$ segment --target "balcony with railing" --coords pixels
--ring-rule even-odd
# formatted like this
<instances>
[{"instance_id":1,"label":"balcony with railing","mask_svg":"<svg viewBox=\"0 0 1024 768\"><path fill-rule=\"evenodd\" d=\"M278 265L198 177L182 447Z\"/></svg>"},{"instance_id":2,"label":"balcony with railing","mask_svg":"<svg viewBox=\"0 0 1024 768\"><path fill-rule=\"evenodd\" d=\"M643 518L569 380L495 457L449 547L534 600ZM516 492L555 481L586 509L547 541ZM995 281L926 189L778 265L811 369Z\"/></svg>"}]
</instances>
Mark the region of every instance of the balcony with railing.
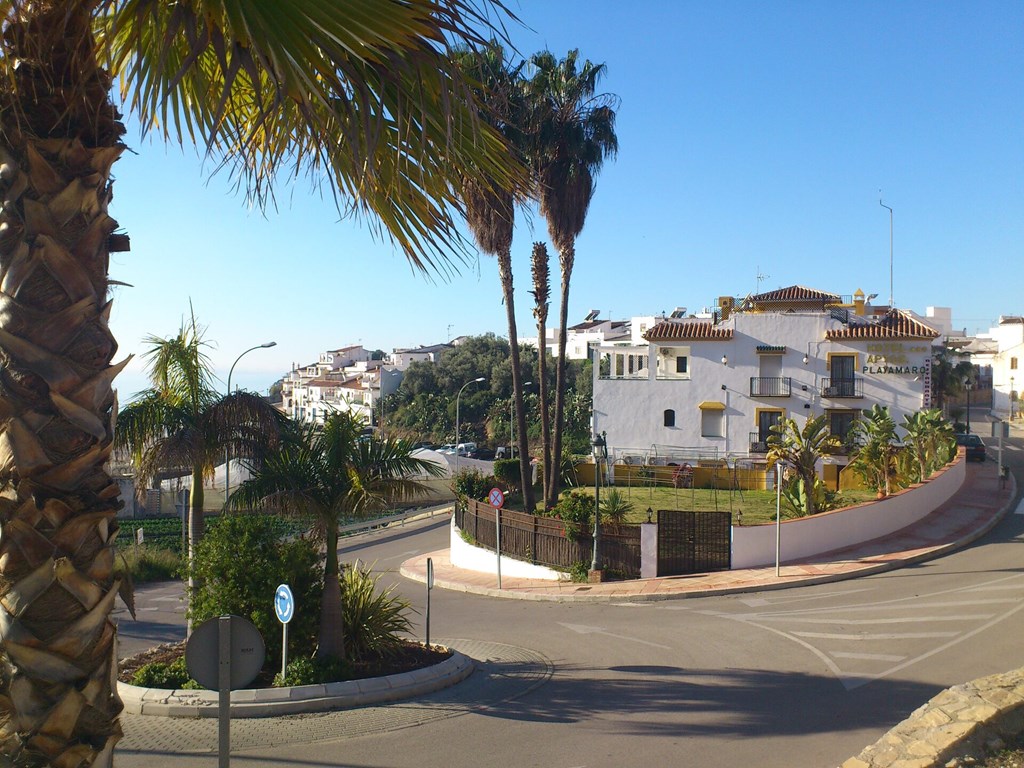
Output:
<instances>
[{"instance_id":1,"label":"balcony with railing","mask_svg":"<svg viewBox=\"0 0 1024 768\"><path fill-rule=\"evenodd\" d=\"M749 433L749 452L752 454L766 454L768 450L767 436L755 431Z\"/></svg>"},{"instance_id":2,"label":"balcony with railing","mask_svg":"<svg viewBox=\"0 0 1024 768\"><path fill-rule=\"evenodd\" d=\"M851 398L863 398L864 379L860 378L822 378L822 397L834 399Z\"/></svg>"},{"instance_id":3,"label":"balcony with railing","mask_svg":"<svg viewBox=\"0 0 1024 768\"><path fill-rule=\"evenodd\" d=\"M750 377L750 397L791 397L792 381L791 377Z\"/></svg>"}]
</instances>

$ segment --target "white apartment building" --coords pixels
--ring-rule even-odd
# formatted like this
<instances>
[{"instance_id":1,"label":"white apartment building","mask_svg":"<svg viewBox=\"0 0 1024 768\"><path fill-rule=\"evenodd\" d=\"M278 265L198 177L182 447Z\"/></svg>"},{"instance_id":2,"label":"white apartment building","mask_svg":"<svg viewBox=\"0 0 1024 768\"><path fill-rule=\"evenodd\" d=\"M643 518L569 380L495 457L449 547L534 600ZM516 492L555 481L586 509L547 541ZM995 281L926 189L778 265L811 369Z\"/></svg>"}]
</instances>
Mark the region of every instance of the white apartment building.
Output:
<instances>
[{"instance_id":1,"label":"white apartment building","mask_svg":"<svg viewBox=\"0 0 1024 768\"><path fill-rule=\"evenodd\" d=\"M632 462L665 463L674 458L685 460L725 458L763 460L771 426L788 416L802 426L808 417L828 413L831 432L844 437L859 414L875 404L887 406L898 425L903 416L931 406L930 379L932 345L941 334L908 311L871 307L860 290L849 298L794 285L738 301L728 296L719 300L720 309L712 318L672 317L657 320L638 344L597 346L600 363L594 368L593 432L606 434L610 455L620 460L628 456Z\"/></svg>"},{"instance_id":2,"label":"white apartment building","mask_svg":"<svg viewBox=\"0 0 1024 768\"><path fill-rule=\"evenodd\" d=\"M414 362L423 362L436 363L444 352L453 348L453 344L437 344L429 346L422 346L414 348L395 348L388 358L388 364L403 372Z\"/></svg>"},{"instance_id":3,"label":"white apartment building","mask_svg":"<svg viewBox=\"0 0 1024 768\"><path fill-rule=\"evenodd\" d=\"M978 366L991 366L993 394L992 413L1000 418L1021 418L1021 404L1019 394L1024 387L1024 316L1000 316L998 323L985 334L979 334L963 350L970 354L972 363Z\"/></svg>"},{"instance_id":4,"label":"white apartment building","mask_svg":"<svg viewBox=\"0 0 1024 768\"><path fill-rule=\"evenodd\" d=\"M593 346L618 342L628 342L630 338L630 321L599 320L599 310L592 310L583 322L569 327L566 336L566 359L586 360ZM544 347L552 357L557 357L559 352L557 328L547 328L544 343ZM540 348L538 337L527 337L521 336L519 340L521 345Z\"/></svg>"}]
</instances>

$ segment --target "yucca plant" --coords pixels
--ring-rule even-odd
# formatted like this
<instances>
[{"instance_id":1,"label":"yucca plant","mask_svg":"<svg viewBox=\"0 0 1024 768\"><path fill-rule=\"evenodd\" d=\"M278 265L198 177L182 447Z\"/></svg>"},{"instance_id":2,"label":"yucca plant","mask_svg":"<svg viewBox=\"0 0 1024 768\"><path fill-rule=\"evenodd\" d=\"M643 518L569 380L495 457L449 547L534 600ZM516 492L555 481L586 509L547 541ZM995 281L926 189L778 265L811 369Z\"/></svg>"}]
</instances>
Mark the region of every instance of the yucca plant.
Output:
<instances>
[{"instance_id":1,"label":"yucca plant","mask_svg":"<svg viewBox=\"0 0 1024 768\"><path fill-rule=\"evenodd\" d=\"M396 593L395 585L384 589L378 589L379 576L374 576L369 569L357 564L344 570L341 579L341 590L343 598L343 624L345 635L345 659L356 661L378 656L389 656L399 651L405 643L403 636L411 631L411 623L406 613L411 610L409 601Z\"/></svg>"},{"instance_id":2,"label":"yucca plant","mask_svg":"<svg viewBox=\"0 0 1024 768\"><path fill-rule=\"evenodd\" d=\"M617 527L622 524L634 508L634 504L620 491L616 488L610 488L600 502L600 511L603 524Z\"/></svg>"}]
</instances>

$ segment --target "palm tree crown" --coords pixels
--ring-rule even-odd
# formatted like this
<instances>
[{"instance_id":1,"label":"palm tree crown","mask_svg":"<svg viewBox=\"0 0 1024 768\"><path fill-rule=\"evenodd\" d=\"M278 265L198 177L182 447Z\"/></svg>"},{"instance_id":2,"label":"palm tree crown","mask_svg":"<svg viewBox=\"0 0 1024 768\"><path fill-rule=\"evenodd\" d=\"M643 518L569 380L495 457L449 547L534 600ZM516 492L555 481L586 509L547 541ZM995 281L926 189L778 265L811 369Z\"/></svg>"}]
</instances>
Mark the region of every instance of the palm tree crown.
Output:
<instances>
[{"instance_id":1,"label":"palm tree crown","mask_svg":"<svg viewBox=\"0 0 1024 768\"><path fill-rule=\"evenodd\" d=\"M317 656L344 658L344 646L337 546L340 524L386 509L390 503L407 499L424 488L416 478L423 475L438 476L443 471L438 465L410 456L411 444L403 440L362 440L363 421L345 412L330 415L323 425L309 424L301 426L279 451L272 455L261 465L251 467L254 476L242 484L231 500L234 506L248 505L275 512L313 518L327 546Z\"/></svg>"}]
</instances>

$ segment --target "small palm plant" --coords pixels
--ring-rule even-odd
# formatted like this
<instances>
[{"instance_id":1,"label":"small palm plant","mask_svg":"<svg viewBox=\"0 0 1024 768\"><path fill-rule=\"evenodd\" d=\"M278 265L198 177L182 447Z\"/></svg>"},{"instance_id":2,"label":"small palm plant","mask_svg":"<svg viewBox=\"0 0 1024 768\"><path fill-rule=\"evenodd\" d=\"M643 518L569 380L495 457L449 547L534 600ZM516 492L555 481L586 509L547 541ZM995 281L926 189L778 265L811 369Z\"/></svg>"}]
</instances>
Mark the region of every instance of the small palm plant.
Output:
<instances>
[{"instance_id":1,"label":"small palm plant","mask_svg":"<svg viewBox=\"0 0 1024 768\"><path fill-rule=\"evenodd\" d=\"M920 481L927 479L935 470L946 462L950 454L950 447L956 444L952 425L944 419L938 409L926 409L915 413L904 415L903 428L913 456L916 461L917 474Z\"/></svg>"},{"instance_id":2,"label":"small palm plant","mask_svg":"<svg viewBox=\"0 0 1024 768\"><path fill-rule=\"evenodd\" d=\"M626 519L634 509L634 504L615 487L606 492L605 496L600 503L600 511L603 524L617 528L624 523Z\"/></svg>"},{"instance_id":3,"label":"small palm plant","mask_svg":"<svg viewBox=\"0 0 1024 768\"><path fill-rule=\"evenodd\" d=\"M829 432L827 416L825 414L807 420L801 429L793 418L785 418L771 428L771 434L767 439L769 450L767 456L769 462L782 462L795 470L805 490L801 498L804 514L809 516L819 511L818 501L814 490L818 480L817 473L817 463L823 455L833 452L841 446L839 438Z\"/></svg>"}]
</instances>

